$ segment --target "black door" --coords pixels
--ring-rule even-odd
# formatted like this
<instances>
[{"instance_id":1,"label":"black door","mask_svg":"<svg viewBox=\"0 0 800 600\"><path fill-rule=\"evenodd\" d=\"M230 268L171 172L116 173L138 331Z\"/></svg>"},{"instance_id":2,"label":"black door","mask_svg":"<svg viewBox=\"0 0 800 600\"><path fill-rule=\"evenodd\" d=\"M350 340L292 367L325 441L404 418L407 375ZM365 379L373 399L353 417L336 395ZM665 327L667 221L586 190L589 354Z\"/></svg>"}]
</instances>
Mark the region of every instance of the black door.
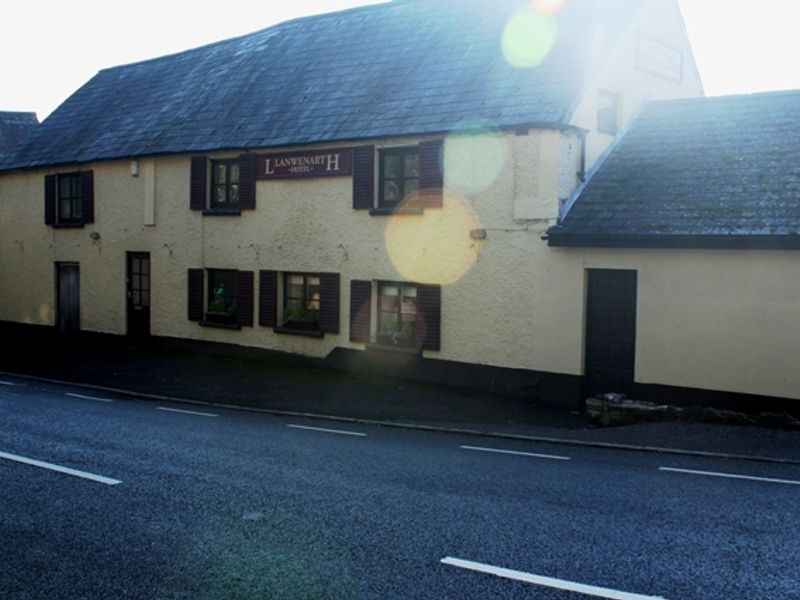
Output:
<instances>
[{"instance_id":1,"label":"black door","mask_svg":"<svg viewBox=\"0 0 800 600\"><path fill-rule=\"evenodd\" d=\"M80 329L80 310L79 265L72 263L57 263L57 295L56 322L59 333L66 335L77 333Z\"/></svg>"},{"instance_id":2,"label":"black door","mask_svg":"<svg viewBox=\"0 0 800 600\"><path fill-rule=\"evenodd\" d=\"M129 336L136 337L146 337L150 335L150 258L149 253L140 253L128 252L127 257L127 331Z\"/></svg>"},{"instance_id":3,"label":"black door","mask_svg":"<svg viewBox=\"0 0 800 600\"><path fill-rule=\"evenodd\" d=\"M617 270L588 270L587 321L585 367L587 396L613 392L631 395L634 379L636 327L637 271Z\"/></svg>"}]
</instances>

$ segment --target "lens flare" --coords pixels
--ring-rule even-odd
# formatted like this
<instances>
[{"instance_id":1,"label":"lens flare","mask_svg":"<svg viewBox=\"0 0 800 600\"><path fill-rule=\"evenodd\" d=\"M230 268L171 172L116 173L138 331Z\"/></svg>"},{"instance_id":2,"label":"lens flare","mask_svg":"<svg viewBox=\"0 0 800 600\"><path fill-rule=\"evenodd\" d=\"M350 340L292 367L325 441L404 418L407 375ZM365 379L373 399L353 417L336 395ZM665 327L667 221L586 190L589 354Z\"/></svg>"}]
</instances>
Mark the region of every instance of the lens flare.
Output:
<instances>
[{"instance_id":1,"label":"lens flare","mask_svg":"<svg viewBox=\"0 0 800 600\"><path fill-rule=\"evenodd\" d=\"M479 243L470 238L470 231L479 228L477 218L461 196L454 192L446 189L442 208L428 208L420 215L397 214L391 217L385 231L385 241L390 258L397 271L404 279L418 283L447 285L458 281L474 265L480 248Z\"/></svg>"},{"instance_id":2,"label":"lens flare","mask_svg":"<svg viewBox=\"0 0 800 600\"><path fill-rule=\"evenodd\" d=\"M545 15L554 15L561 11L565 4L565 0L532 0L532 7L538 12Z\"/></svg>"},{"instance_id":3,"label":"lens flare","mask_svg":"<svg viewBox=\"0 0 800 600\"><path fill-rule=\"evenodd\" d=\"M445 155L444 171L446 184L450 187L463 193L483 192L492 185L500 174L509 158L509 152L500 135L492 130L475 127L470 127L469 135L455 133L448 136L446 141L447 151ZM480 141L480 147L476 146L476 139Z\"/></svg>"},{"instance_id":4,"label":"lens flare","mask_svg":"<svg viewBox=\"0 0 800 600\"><path fill-rule=\"evenodd\" d=\"M533 68L541 64L547 57L554 45L557 37L557 24L554 17L537 12L532 6L523 6L514 13L505 27L502 37L502 48L505 59L511 65L518 68Z\"/></svg>"}]
</instances>

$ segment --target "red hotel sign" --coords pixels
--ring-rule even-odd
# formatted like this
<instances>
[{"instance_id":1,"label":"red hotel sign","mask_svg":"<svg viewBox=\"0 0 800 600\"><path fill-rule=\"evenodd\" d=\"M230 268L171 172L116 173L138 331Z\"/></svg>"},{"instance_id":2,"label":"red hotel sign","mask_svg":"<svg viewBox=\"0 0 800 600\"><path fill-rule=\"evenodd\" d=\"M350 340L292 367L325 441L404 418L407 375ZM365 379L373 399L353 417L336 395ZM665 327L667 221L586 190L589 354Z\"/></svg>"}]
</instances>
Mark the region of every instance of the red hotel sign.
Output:
<instances>
[{"instance_id":1,"label":"red hotel sign","mask_svg":"<svg viewBox=\"0 0 800 600\"><path fill-rule=\"evenodd\" d=\"M300 178L347 176L352 175L352 148L340 148L342 149L305 151L257 156L257 168L256 175L258 180Z\"/></svg>"}]
</instances>

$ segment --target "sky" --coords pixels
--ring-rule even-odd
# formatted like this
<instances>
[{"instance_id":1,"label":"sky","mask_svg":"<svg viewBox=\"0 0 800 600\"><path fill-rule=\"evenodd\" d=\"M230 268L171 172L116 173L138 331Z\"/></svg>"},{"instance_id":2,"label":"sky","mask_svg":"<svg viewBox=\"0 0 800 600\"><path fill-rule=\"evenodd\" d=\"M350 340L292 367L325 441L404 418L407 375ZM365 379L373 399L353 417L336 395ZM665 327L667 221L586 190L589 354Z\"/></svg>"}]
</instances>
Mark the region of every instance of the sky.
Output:
<instances>
[{"instance_id":1,"label":"sky","mask_svg":"<svg viewBox=\"0 0 800 600\"><path fill-rule=\"evenodd\" d=\"M232 3L202 0L139 0L133 4L110 0L29 0L25 2L16 1L4 9L0 29L0 110L32 111L42 120L69 96L101 69L164 55L257 30L291 18L371 3L367 0L305 0ZM800 89L800 36L796 34L800 3L796 0L679 0L706 94L711 96L783 89ZM465 7L475 0L464 0Z\"/></svg>"}]
</instances>

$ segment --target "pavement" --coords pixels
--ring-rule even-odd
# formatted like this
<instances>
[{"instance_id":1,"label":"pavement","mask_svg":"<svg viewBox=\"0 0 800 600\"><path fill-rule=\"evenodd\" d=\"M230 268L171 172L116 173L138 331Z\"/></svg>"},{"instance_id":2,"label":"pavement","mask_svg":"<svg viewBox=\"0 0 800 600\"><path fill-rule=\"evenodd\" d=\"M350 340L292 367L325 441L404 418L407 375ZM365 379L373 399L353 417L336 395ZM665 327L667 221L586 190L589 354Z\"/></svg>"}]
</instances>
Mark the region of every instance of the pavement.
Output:
<instances>
[{"instance_id":1,"label":"pavement","mask_svg":"<svg viewBox=\"0 0 800 600\"><path fill-rule=\"evenodd\" d=\"M536 405L531 400L431 385L362 373L337 371L293 355L258 350L246 351L231 357L226 348L202 347L175 340L132 341L112 336L85 336L69 340L56 339L47 330L3 329L0 347L0 373L56 382L63 382L118 395L324 419L570 445L794 464L800 464L800 431L681 422L647 423L607 428L590 427L585 415Z\"/></svg>"}]
</instances>

